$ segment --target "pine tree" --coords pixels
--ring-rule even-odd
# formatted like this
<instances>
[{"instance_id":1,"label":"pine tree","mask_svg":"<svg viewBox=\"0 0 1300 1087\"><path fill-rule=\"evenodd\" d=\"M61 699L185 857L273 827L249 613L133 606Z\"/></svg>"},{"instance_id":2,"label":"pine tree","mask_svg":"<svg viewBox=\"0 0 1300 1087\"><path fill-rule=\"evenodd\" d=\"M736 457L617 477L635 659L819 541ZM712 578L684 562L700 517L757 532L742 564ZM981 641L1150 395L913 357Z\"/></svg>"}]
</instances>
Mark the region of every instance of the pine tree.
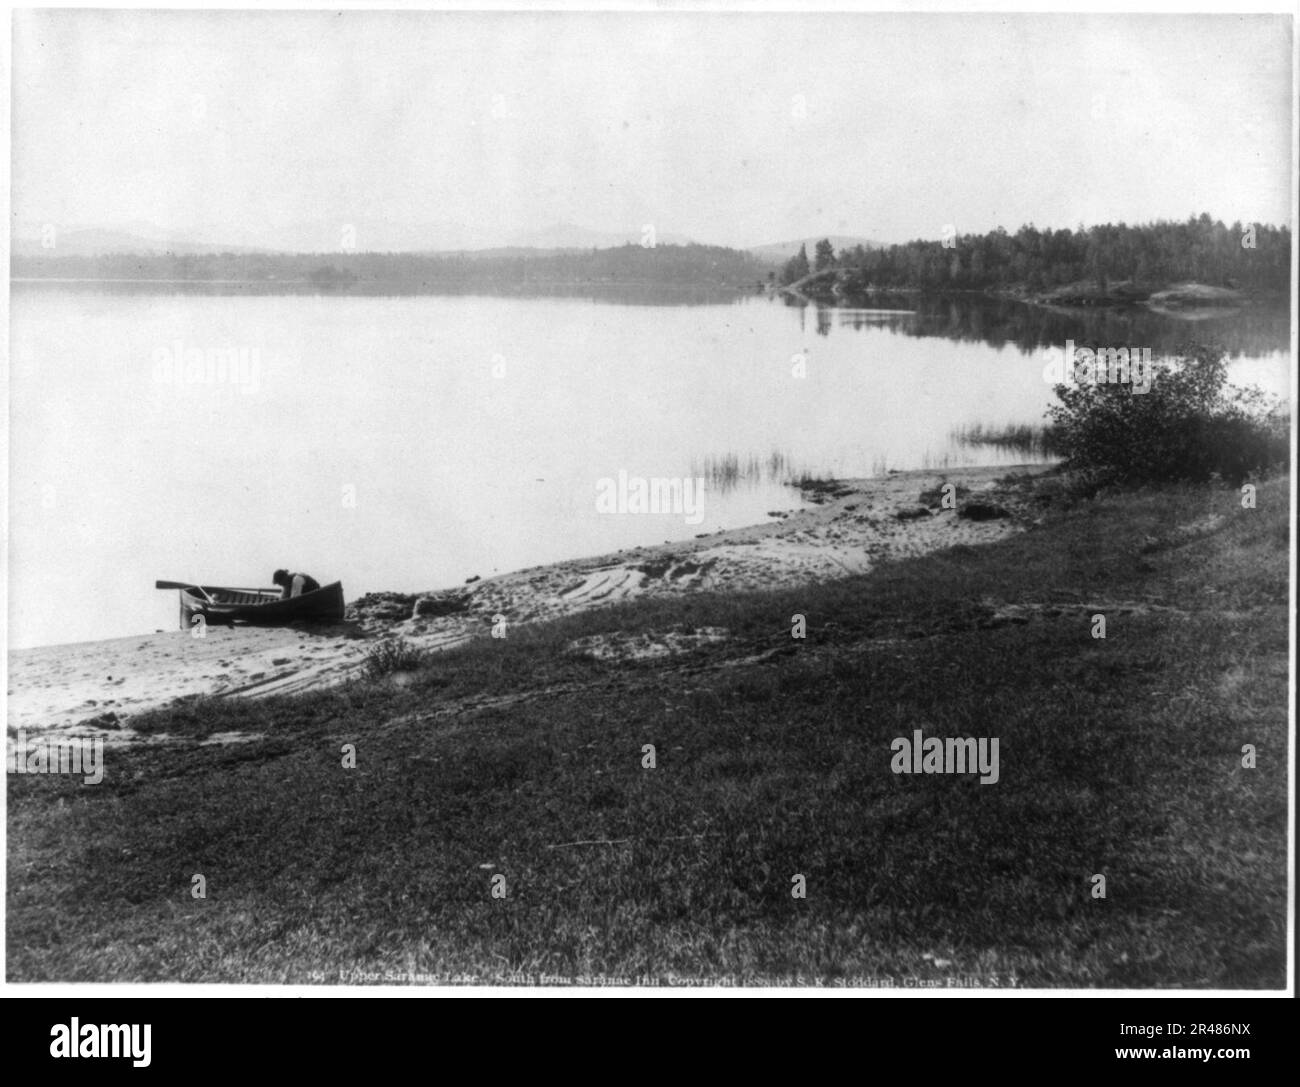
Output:
<instances>
[{"instance_id":1,"label":"pine tree","mask_svg":"<svg viewBox=\"0 0 1300 1087\"><path fill-rule=\"evenodd\" d=\"M781 281L784 286L793 283L809 274L810 268L805 244L801 244L799 252L787 262L782 271Z\"/></svg>"}]
</instances>

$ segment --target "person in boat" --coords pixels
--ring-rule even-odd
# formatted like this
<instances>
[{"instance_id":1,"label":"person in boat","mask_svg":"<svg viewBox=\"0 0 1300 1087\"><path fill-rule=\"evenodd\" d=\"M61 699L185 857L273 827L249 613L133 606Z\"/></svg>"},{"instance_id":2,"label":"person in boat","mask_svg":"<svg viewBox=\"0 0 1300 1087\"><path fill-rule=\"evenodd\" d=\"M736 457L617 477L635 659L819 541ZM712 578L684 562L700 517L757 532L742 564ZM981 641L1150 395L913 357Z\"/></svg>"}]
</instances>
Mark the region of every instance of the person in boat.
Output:
<instances>
[{"instance_id":1,"label":"person in boat","mask_svg":"<svg viewBox=\"0 0 1300 1087\"><path fill-rule=\"evenodd\" d=\"M319 590L321 586L315 579L308 575L301 573L292 573L284 569L279 569L274 572L272 580L275 585L281 587L282 591L281 599L288 599Z\"/></svg>"}]
</instances>

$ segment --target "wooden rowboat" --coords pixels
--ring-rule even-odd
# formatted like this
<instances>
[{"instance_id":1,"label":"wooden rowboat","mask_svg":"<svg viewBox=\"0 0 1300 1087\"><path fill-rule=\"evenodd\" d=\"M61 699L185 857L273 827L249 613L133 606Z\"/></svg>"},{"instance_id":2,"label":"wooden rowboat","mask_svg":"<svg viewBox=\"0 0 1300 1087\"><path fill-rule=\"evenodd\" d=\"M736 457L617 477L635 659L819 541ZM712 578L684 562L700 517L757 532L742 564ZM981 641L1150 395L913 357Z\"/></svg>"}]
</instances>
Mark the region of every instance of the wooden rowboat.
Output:
<instances>
[{"instance_id":1,"label":"wooden rowboat","mask_svg":"<svg viewBox=\"0 0 1300 1087\"><path fill-rule=\"evenodd\" d=\"M177 583L159 583L159 587L179 588L181 628L188 629L194 626L194 616L202 616L206 623L231 625L237 622L255 625L286 625L298 621L328 622L342 620L344 616L344 598L341 583L336 581L317 590L283 600L279 589L251 589L193 585L183 586Z\"/></svg>"}]
</instances>

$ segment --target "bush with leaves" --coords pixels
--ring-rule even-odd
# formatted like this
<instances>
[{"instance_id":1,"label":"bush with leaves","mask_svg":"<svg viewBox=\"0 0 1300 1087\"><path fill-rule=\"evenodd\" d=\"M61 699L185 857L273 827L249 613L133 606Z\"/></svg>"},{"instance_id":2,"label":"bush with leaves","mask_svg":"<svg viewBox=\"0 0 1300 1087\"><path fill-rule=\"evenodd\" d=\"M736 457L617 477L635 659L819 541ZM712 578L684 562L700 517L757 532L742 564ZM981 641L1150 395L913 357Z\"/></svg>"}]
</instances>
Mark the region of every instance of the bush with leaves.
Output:
<instances>
[{"instance_id":1,"label":"bush with leaves","mask_svg":"<svg viewBox=\"0 0 1300 1087\"><path fill-rule=\"evenodd\" d=\"M1054 387L1060 404L1050 409L1053 441L1064 457L1064 467L1083 474L1097 485L1209 480L1216 475L1236 487L1250 474L1262 473L1287 463L1289 456L1289 417L1277 401L1257 389L1241 389L1228 384L1225 354L1220 348L1195 345L1181 349L1173 360L1156 364L1148 392L1135 392L1133 384L1098 382Z\"/></svg>"},{"instance_id":2,"label":"bush with leaves","mask_svg":"<svg viewBox=\"0 0 1300 1087\"><path fill-rule=\"evenodd\" d=\"M427 653L412 646L400 637L390 637L382 640L372 647L365 660L364 669L367 678L378 679L391 674L416 670L426 661Z\"/></svg>"}]
</instances>

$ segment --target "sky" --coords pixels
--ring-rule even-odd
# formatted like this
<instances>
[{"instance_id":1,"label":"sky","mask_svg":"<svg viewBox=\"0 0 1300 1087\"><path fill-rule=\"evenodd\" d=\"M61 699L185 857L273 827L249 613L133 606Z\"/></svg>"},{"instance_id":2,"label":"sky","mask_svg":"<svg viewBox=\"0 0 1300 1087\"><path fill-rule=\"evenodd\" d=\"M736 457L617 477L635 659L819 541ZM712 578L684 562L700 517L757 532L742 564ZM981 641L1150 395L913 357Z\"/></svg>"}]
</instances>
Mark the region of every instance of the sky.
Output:
<instances>
[{"instance_id":1,"label":"sky","mask_svg":"<svg viewBox=\"0 0 1300 1087\"><path fill-rule=\"evenodd\" d=\"M1192 216L1281 224L1291 222L1291 23L1282 16L881 14L328 12L41 10L14 13L12 148L13 232L147 223L196 238L254 245L297 223L446 224L484 244L565 221L608 231L655 231L743 247L821 234L857 235L888 242L1021 226L1058 227Z\"/></svg>"}]
</instances>

